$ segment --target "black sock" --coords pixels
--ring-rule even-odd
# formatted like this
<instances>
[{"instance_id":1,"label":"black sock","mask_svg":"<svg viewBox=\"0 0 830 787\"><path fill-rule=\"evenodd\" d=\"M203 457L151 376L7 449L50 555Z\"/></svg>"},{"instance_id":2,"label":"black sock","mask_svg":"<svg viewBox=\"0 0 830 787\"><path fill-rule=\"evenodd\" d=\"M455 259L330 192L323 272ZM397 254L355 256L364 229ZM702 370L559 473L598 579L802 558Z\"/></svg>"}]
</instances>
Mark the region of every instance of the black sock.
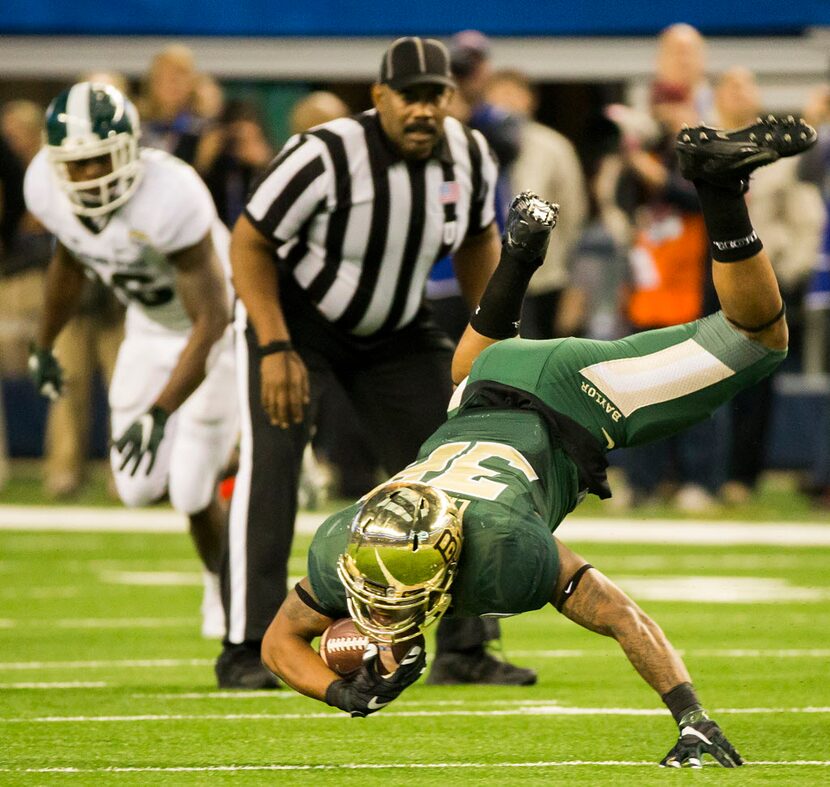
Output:
<instances>
[{"instance_id":1,"label":"black sock","mask_svg":"<svg viewBox=\"0 0 830 787\"><path fill-rule=\"evenodd\" d=\"M751 223L745 201L739 189L733 190L714 185L702 180L696 180L695 184L710 241L710 251L713 259L719 262L738 262L756 255L762 250L763 246Z\"/></svg>"},{"instance_id":2,"label":"black sock","mask_svg":"<svg viewBox=\"0 0 830 787\"><path fill-rule=\"evenodd\" d=\"M522 304L529 282L538 265L534 266L516 260L511 257L507 247L503 245L499 262L486 287L479 304L470 319L470 324L476 331L484 336L495 339L503 339L518 336Z\"/></svg>"}]
</instances>

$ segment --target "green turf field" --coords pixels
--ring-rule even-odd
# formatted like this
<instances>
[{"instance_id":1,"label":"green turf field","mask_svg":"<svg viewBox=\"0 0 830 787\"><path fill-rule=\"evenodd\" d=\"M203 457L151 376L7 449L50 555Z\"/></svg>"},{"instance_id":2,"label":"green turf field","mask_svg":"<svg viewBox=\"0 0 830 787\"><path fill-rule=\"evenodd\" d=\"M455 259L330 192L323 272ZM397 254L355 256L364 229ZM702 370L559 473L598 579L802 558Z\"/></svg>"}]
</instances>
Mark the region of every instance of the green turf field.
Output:
<instances>
[{"instance_id":1,"label":"green turf field","mask_svg":"<svg viewBox=\"0 0 830 787\"><path fill-rule=\"evenodd\" d=\"M587 543L573 545L635 595L683 651L704 701L751 766L730 774L713 766L695 774L665 772L654 765L675 741L674 725L659 701L637 677L615 645L547 611L504 622L507 655L540 671L540 684L531 688L428 688L417 684L386 710L360 721L284 690L270 694L217 692L211 667L218 645L199 638L200 574L192 549L184 533L107 533L4 530L0 534L0 784L293 784L468 783L520 783L637 784L682 780L811 785L830 782L830 569L830 546L778 547ZM306 535L298 542L290 571L301 576Z\"/></svg>"}]
</instances>

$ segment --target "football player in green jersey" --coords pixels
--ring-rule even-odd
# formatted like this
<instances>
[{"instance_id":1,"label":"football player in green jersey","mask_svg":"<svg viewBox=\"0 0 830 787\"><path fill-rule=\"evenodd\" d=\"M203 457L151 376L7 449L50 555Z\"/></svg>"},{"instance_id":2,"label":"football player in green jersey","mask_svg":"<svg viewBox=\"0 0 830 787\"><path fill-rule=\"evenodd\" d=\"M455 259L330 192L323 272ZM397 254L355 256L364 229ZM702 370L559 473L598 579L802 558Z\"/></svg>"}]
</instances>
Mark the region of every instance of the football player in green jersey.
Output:
<instances>
[{"instance_id":1,"label":"football player in green jersey","mask_svg":"<svg viewBox=\"0 0 830 787\"><path fill-rule=\"evenodd\" d=\"M409 641L442 615L516 614L548 604L584 628L615 638L641 677L661 696L679 726L679 738L661 765L699 767L706 752L727 768L744 761L700 704L686 667L657 624L605 576L551 534L587 492L610 497L605 471L607 451L664 437L702 419L736 393L771 372L786 355L787 325L775 275L749 218L743 196L754 168L807 149L815 140L815 131L801 121L770 118L745 129L726 133L703 126L681 132L676 143L682 172L696 184L711 243L713 277L722 310L699 321L607 342L573 339L529 341L516 338L521 302L531 274L542 261L559 208L528 193L518 196L510 207L500 263L456 351L452 373L457 384L447 421L423 446L415 462L354 505L328 518L317 531L308 556L308 574L288 596L266 634L262 652L264 663L296 690L357 716L366 716L391 702L424 671L424 649L413 643L392 675L381 675L376 646L368 646L361 669L345 679L331 671L309 644L335 620L348 614L371 641L393 644Z\"/></svg>"}]
</instances>

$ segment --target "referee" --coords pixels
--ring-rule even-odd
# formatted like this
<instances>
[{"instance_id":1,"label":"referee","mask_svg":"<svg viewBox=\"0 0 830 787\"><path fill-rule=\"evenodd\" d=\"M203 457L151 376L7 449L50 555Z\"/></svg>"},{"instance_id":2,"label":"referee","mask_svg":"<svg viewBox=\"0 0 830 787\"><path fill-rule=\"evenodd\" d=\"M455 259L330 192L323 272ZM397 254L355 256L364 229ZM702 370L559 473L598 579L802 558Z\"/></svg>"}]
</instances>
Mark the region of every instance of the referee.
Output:
<instances>
[{"instance_id":1,"label":"referee","mask_svg":"<svg viewBox=\"0 0 830 787\"><path fill-rule=\"evenodd\" d=\"M260 663L260 641L286 594L288 560L293 534L301 459L322 392L338 380L365 422L386 471L394 474L414 459L421 443L443 422L451 392L451 343L432 321L423 301L426 278L435 261L453 253L457 275L468 304L476 304L499 258L500 242L494 223L494 191L498 167L483 137L446 115L453 88L447 49L436 40L407 37L394 41L383 56L378 82L372 86L373 111L335 120L291 138L256 185L233 232L231 250L233 276L240 303L237 312L237 344L242 423L239 469L230 511L227 561L222 574L229 630L215 668L220 688L274 688L277 680ZM536 674L495 659L483 650L488 633L480 619L447 621L439 632L438 659L445 658L444 682L530 683Z\"/></svg>"}]
</instances>

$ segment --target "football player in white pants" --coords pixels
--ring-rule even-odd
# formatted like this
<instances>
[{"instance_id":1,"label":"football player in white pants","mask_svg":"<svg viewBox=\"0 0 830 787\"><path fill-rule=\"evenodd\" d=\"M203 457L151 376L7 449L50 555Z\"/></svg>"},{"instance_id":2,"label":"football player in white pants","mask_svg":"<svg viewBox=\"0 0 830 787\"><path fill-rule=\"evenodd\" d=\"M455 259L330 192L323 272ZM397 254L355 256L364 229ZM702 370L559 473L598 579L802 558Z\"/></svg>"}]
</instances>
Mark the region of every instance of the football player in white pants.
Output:
<instances>
[{"instance_id":1,"label":"football player in white pants","mask_svg":"<svg viewBox=\"0 0 830 787\"><path fill-rule=\"evenodd\" d=\"M46 111L46 144L29 166L24 184L27 207L57 239L56 251L48 269L45 310L29 365L41 394L55 398L63 385L60 367L51 350L58 333L72 315L86 278L98 277L127 305L125 339L121 345L109 394L113 443L111 459L118 494L127 506L146 506L168 493L173 507L189 517L191 534L205 568L203 635L223 637L225 627L218 578L224 521L216 496L217 477L227 461L239 428L230 315L231 290L227 279L229 234L218 218L209 192L192 168L162 151L138 148L139 122L135 107L118 91L109 85L81 82L58 96Z\"/></svg>"}]
</instances>

